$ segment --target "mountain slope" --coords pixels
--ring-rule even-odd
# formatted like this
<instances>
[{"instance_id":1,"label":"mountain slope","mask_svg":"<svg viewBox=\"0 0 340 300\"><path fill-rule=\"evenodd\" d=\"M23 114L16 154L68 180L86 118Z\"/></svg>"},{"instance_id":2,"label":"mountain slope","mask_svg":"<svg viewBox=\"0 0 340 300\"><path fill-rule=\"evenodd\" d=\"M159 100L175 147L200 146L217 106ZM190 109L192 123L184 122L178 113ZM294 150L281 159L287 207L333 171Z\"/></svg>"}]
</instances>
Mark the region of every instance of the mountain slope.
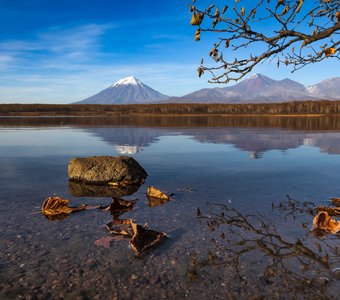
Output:
<instances>
[{"instance_id":1,"label":"mountain slope","mask_svg":"<svg viewBox=\"0 0 340 300\"><path fill-rule=\"evenodd\" d=\"M339 100L340 98L340 77L336 77L334 78L325 80L317 84L307 87L309 94L313 97L324 99L335 100Z\"/></svg>"},{"instance_id":2,"label":"mountain slope","mask_svg":"<svg viewBox=\"0 0 340 300\"><path fill-rule=\"evenodd\" d=\"M279 102L297 100L308 100L315 99L307 90L304 85L290 79L286 79L277 81L260 74L256 74L231 87L220 88L202 89L175 99L173 97L168 101L183 102L202 102L219 103L223 102L228 103L264 103Z\"/></svg>"},{"instance_id":3,"label":"mountain slope","mask_svg":"<svg viewBox=\"0 0 340 300\"><path fill-rule=\"evenodd\" d=\"M112 85L98 93L94 95L76 103L79 104L119 104L142 103L147 103L160 101L168 99L169 97L160 93L159 92L144 84L140 81L132 76L129 76L118 81Z\"/></svg>"}]
</instances>

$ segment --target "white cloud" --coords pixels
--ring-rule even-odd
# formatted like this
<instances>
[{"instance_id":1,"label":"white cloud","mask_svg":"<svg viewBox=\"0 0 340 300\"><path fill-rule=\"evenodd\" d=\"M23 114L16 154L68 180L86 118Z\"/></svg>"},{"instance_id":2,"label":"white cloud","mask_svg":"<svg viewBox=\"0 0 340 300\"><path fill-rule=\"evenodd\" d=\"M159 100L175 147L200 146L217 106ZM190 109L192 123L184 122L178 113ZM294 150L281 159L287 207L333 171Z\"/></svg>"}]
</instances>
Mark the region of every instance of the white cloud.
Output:
<instances>
[{"instance_id":1,"label":"white cloud","mask_svg":"<svg viewBox=\"0 0 340 300\"><path fill-rule=\"evenodd\" d=\"M107 66L99 65L80 65L77 73L73 74L50 74L47 77L42 74L28 75L12 74L0 87L1 92L0 97L0 102L21 102L62 103L68 103L81 100L94 94L107 87L121 78L130 75L135 76L148 85L164 94L175 95L179 96L194 90L193 86L197 84L197 78L196 74L190 74L196 67L192 65L186 65L180 64L176 65L168 64L154 64L134 66L135 65L117 66L112 64ZM187 79L192 77L192 81ZM184 85L187 88L183 89Z\"/></svg>"}]
</instances>

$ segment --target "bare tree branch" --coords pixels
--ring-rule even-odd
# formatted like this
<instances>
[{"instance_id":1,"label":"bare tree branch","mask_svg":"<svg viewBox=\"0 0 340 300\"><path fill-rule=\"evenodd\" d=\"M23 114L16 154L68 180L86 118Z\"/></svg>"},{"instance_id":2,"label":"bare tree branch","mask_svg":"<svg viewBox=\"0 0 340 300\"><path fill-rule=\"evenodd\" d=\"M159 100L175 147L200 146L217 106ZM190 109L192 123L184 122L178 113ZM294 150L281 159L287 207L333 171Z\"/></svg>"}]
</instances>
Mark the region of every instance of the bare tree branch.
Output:
<instances>
[{"instance_id":1,"label":"bare tree branch","mask_svg":"<svg viewBox=\"0 0 340 300\"><path fill-rule=\"evenodd\" d=\"M260 0L256 2L241 0L236 0L232 8L227 7L221 8L212 4L205 8L200 8L198 2L194 0L189 10L193 13L191 24L198 27L194 38L198 42L203 34L217 34L216 42L208 55L214 60L215 65L206 65L202 62L198 69L199 77L205 72L212 74L209 82L218 83L227 83L231 81L236 81L248 74L258 65L268 60L271 62L275 59L278 67L282 64L292 67L291 71L293 72L302 68L309 64L315 63L331 58L340 59L340 44L339 40L340 28L340 0ZM237 59L230 58L230 49L236 53Z\"/></svg>"}]
</instances>

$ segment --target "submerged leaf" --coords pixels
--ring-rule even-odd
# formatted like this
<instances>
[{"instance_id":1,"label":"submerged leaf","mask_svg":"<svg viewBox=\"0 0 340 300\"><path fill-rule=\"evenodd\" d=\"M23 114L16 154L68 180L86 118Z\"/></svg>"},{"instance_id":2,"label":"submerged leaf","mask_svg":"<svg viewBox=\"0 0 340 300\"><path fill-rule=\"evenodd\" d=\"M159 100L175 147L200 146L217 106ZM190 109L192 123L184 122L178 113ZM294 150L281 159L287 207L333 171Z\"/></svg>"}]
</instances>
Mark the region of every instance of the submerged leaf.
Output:
<instances>
[{"instance_id":1,"label":"submerged leaf","mask_svg":"<svg viewBox=\"0 0 340 300\"><path fill-rule=\"evenodd\" d=\"M110 247L110 243L114 240L114 237L102 237L95 241L95 245L101 247L108 248Z\"/></svg>"},{"instance_id":2,"label":"submerged leaf","mask_svg":"<svg viewBox=\"0 0 340 300\"><path fill-rule=\"evenodd\" d=\"M133 233L131 226L131 219L119 219L117 220L113 220L106 224L106 227L111 234L117 235L121 235L125 236L130 237L134 234Z\"/></svg>"},{"instance_id":3,"label":"submerged leaf","mask_svg":"<svg viewBox=\"0 0 340 300\"><path fill-rule=\"evenodd\" d=\"M163 239L167 238L167 235L164 233L151 230L146 227L133 222L131 222L131 224L133 231L133 236L129 243L130 243L131 247L139 257L144 251L154 247L158 245Z\"/></svg>"}]
</instances>

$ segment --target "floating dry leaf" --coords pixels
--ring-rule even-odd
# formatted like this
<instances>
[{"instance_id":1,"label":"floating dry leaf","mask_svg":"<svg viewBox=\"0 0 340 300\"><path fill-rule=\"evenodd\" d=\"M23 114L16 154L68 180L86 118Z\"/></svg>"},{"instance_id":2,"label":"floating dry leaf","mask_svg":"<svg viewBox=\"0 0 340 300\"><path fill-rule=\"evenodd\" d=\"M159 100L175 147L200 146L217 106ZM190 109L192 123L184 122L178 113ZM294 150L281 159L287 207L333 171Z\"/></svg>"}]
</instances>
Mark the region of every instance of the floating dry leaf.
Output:
<instances>
[{"instance_id":1,"label":"floating dry leaf","mask_svg":"<svg viewBox=\"0 0 340 300\"><path fill-rule=\"evenodd\" d=\"M69 202L69 200L60 198L61 197L49 197L47 198L46 198L42 206L41 211L45 216L58 216L58 215L62 217L61 220L71 213L73 213L76 211L84 210L88 207L86 205L82 205L78 207L70 207L68 206ZM53 220L59 220L61 219L57 218Z\"/></svg>"},{"instance_id":2,"label":"floating dry leaf","mask_svg":"<svg viewBox=\"0 0 340 300\"><path fill-rule=\"evenodd\" d=\"M332 219L326 211L321 211L313 220L313 224L314 228L323 230L330 233L336 233L340 231L340 222L333 219Z\"/></svg>"},{"instance_id":3,"label":"floating dry leaf","mask_svg":"<svg viewBox=\"0 0 340 300\"><path fill-rule=\"evenodd\" d=\"M138 224L134 222L130 222L133 230L133 236L129 243L130 243L131 247L139 257L144 251L154 247L158 245L163 239L167 238L167 234L148 229L147 226L143 226Z\"/></svg>"},{"instance_id":4,"label":"floating dry leaf","mask_svg":"<svg viewBox=\"0 0 340 300\"><path fill-rule=\"evenodd\" d=\"M152 186L148 186L147 191L147 195L148 197L152 197L166 200L170 200L171 199L169 195L168 195L156 188Z\"/></svg>"}]
</instances>

